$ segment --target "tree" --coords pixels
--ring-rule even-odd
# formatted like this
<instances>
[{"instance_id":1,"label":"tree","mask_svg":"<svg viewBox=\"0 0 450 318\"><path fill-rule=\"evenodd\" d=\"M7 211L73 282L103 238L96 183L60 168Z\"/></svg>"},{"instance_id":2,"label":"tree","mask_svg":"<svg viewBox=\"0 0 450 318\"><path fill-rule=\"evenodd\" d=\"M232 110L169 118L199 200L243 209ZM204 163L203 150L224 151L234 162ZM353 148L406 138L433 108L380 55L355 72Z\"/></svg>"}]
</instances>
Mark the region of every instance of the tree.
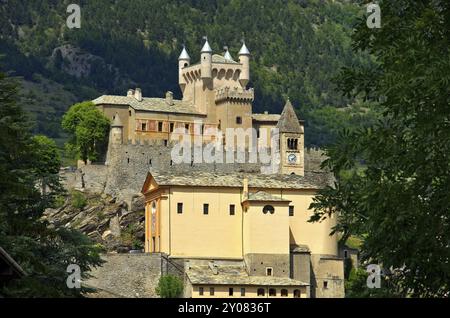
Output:
<instances>
[{"instance_id":1,"label":"tree","mask_svg":"<svg viewBox=\"0 0 450 318\"><path fill-rule=\"evenodd\" d=\"M423 297L448 297L450 286L450 191L450 106L449 92L450 72L450 5L448 1L427 1L413 2L405 0L381 2L382 25L380 29L367 29L365 18L359 21L353 38L355 50L366 50L376 58L377 66L367 68L348 68L343 70L339 85L346 95L363 97L367 100L378 103L383 116L377 123L365 128L341 131L336 143L327 149L328 158L323 165L332 171L336 179L335 186L327 188L320 192L310 207L315 210L311 221L319 221L334 213L338 214L339 223L335 230L348 234L356 234L365 237L361 249L365 261L382 264L384 268L396 271L395 282L389 287L399 294Z\"/></svg>"},{"instance_id":2,"label":"tree","mask_svg":"<svg viewBox=\"0 0 450 318\"><path fill-rule=\"evenodd\" d=\"M99 255L100 249L80 232L62 227L52 226L42 218L44 210L54 204L54 199L60 192L61 187L58 175L59 162L53 143L42 137L32 137L30 133L31 125L21 108L17 105L18 83L0 72L0 244L22 267L27 275L4 286L0 291L0 296L19 297L78 297L89 289L69 289L66 284L67 273L66 269L69 264L77 264L80 268L82 277L86 278L91 267L102 263ZM41 191L43 182L46 186L46 191Z\"/></svg>"},{"instance_id":3,"label":"tree","mask_svg":"<svg viewBox=\"0 0 450 318\"><path fill-rule=\"evenodd\" d=\"M177 276L171 275L164 275L160 277L156 291L157 295L158 295L162 298L176 298L180 297L183 290L183 283Z\"/></svg>"},{"instance_id":4,"label":"tree","mask_svg":"<svg viewBox=\"0 0 450 318\"><path fill-rule=\"evenodd\" d=\"M92 102L89 101L85 102L74 104L63 117L62 124L63 129L71 135L70 146L75 149L79 156L86 164L88 159L93 161L98 159L99 153L103 150L107 140L110 125L110 121L98 110Z\"/></svg>"}]
</instances>

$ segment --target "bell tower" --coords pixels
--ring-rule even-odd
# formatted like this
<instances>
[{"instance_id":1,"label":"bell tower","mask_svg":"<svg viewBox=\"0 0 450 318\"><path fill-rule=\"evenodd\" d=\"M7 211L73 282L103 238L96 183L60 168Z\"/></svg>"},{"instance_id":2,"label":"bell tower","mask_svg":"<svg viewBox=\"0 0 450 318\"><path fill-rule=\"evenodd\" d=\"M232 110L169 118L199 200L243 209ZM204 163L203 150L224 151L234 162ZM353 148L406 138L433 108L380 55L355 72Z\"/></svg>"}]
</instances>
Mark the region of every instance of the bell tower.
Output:
<instances>
[{"instance_id":1,"label":"bell tower","mask_svg":"<svg viewBox=\"0 0 450 318\"><path fill-rule=\"evenodd\" d=\"M288 98L276 127L279 129L280 141L280 173L285 174L294 174L304 176L304 130L303 123L299 122L294 109Z\"/></svg>"}]
</instances>

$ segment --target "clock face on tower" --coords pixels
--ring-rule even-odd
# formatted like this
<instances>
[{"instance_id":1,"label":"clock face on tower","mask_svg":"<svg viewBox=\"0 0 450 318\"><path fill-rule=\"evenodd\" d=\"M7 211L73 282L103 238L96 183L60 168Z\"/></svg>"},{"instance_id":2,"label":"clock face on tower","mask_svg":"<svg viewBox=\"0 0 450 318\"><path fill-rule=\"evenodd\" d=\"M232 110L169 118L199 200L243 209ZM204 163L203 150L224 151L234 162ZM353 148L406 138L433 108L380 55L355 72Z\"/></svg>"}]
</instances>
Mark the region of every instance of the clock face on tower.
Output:
<instances>
[{"instance_id":1,"label":"clock face on tower","mask_svg":"<svg viewBox=\"0 0 450 318\"><path fill-rule=\"evenodd\" d=\"M287 158L288 159L288 163L291 164L295 164L297 160L297 156L294 154L289 154Z\"/></svg>"}]
</instances>

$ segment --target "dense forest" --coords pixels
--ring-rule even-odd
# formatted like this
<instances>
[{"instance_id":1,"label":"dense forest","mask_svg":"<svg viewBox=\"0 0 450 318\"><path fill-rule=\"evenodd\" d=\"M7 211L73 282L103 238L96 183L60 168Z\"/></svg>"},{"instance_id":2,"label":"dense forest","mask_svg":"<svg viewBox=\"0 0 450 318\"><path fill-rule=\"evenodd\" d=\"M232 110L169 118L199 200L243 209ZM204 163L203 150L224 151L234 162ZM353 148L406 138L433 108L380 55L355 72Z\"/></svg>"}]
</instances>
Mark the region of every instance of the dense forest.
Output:
<instances>
[{"instance_id":1,"label":"dense forest","mask_svg":"<svg viewBox=\"0 0 450 318\"><path fill-rule=\"evenodd\" d=\"M34 131L57 139L63 137L60 125L61 117L72 103L94 98L101 94L124 94L129 87L141 87L145 96L163 96L165 91L172 90L179 99L180 93L177 82L177 57L184 43L193 60L198 60L203 36L207 35L215 53L222 53L225 44L236 58L243 37L252 53L251 86L255 88L254 112L270 111L279 113L287 96L291 99L301 119L305 119L307 127L306 141L308 146L323 146L333 141L338 127L358 125L373 117L372 112L357 101L343 97L336 89L333 80L343 66L366 66L372 63L368 54L352 52L351 41L352 26L357 18L364 15L364 8L350 1L298 0L278 0L274 1L256 0L144 0L122 1L111 0L79 1L81 8L81 29L70 29L66 27L67 7L72 1L43 0L39 1L8 0L2 3L0 25L0 64L4 70L23 78L23 105L36 121ZM80 57L89 56L84 66L89 71L78 73L72 71L77 58L70 60L62 53L69 46Z\"/></svg>"}]
</instances>

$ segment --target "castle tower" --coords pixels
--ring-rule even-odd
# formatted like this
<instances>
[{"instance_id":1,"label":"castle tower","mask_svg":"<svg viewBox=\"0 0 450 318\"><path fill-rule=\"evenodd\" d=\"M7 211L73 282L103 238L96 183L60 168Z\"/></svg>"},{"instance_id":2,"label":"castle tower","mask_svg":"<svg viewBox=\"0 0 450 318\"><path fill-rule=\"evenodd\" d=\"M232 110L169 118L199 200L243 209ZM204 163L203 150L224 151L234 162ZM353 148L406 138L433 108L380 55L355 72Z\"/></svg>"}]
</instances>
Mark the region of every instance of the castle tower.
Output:
<instances>
[{"instance_id":1,"label":"castle tower","mask_svg":"<svg viewBox=\"0 0 450 318\"><path fill-rule=\"evenodd\" d=\"M249 63L250 57L250 53L244 42L238 54L239 56L239 61L242 65L242 70L239 77L239 81L244 89L245 89L250 79L250 67Z\"/></svg>"},{"instance_id":2,"label":"castle tower","mask_svg":"<svg viewBox=\"0 0 450 318\"><path fill-rule=\"evenodd\" d=\"M207 37L205 37L205 42L203 47L201 51L201 78L204 80L211 80L212 76L212 50L207 39Z\"/></svg>"},{"instance_id":3,"label":"castle tower","mask_svg":"<svg viewBox=\"0 0 450 318\"><path fill-rule=\"evenodd\" d=\"M279 129L280 141L280 173L285 174L289 174L304 175L304 129L303 124L300 123L293 107L288 98L276 127Z\"/></svg>"},{"instance_id":4,"label":"castle tower","mask_svg":"<svg viewBox=\"0 0 450 318\"><path fill-rule=\"evenodd\" d=\"M113 121L111 125L111 141L112 145L121 145L123 142L123 125L121 121L118 113L117 112L115 113Z\"/></svg>"},{"instance_id":5,"label":"castle tower","mask_svg":"<svg viewBox=\"0 0 450 318\"><path fill-rule=\"evenodd\" d=\"M190 57L184 45L183 48L183 49L178 59L179 79L179 83L182 93L184 93L184 90L187 84L182 72L183 68L190 66Z\"/></svg>"}]
</instances>

